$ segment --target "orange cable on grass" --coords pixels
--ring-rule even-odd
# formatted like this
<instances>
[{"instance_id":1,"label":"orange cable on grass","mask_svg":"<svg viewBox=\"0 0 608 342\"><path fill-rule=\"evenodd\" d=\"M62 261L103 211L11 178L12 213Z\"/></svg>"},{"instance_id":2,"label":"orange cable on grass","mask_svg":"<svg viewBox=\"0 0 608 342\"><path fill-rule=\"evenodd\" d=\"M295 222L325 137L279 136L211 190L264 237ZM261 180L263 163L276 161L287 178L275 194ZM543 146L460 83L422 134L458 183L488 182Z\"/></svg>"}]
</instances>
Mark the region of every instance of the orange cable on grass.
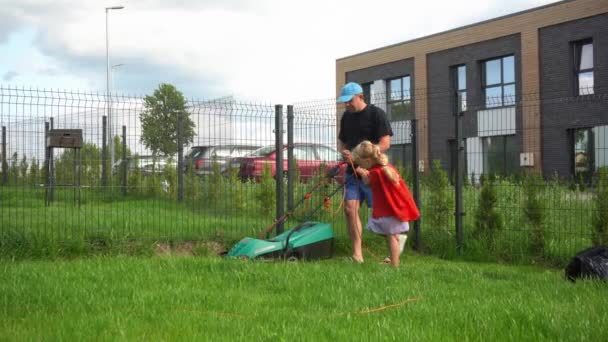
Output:
<instances>
[{"instance_id":1,"label":"orange cable on grass","mask_svg":"<svg viewBox=\"0 0 608 342\"><path fill-rule=\"evenodd\" d=\"M402 302L383 306L372 309L364 310L355 313L360 314L366 314L373 313L400 306L413 302L418 301L422 299L421 297L417 297L413 298L410 298Z\"/></svg>"},{"instance_id":2,"label":"orange cable on grass","mask_svg":"<svg viewBox=\"0 0 608 342\"><path fill-rule=\"evenodd\" d=\"M338 315L359 314L369 314L378 312L397 307L402 306L409 303L421 300L423 298L421 297L414 297L398 303L386 305L370 309L362 310L351 312L343 312L335 314Z\"/></svg>"},{"instance_id":3,"label":"orange cable on grass","mask_svg":"<svg viewBox=\"0 0 608 342\"><path fill-rule=\"evenodd\" d=\"M224 317L241 318L248 318L248 316L234 313L217 312L213 311L190 310L189 310L181 309L183 310L175 310L179 312L184 312L202 314L211 314Z\"/></svg>"}]
</instances>

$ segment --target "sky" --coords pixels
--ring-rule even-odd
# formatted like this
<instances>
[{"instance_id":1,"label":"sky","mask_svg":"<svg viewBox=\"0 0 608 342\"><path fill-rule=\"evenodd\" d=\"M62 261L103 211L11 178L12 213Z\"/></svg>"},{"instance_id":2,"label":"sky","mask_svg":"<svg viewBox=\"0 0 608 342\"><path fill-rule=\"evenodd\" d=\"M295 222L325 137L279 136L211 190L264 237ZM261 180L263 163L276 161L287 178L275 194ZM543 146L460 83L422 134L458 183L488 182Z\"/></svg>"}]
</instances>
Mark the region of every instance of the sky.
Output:
<instances>
[{"instance_id":1,"label":"sky","mask_svg":"<svg viewBox=\"0 0 608 342\"><path fill-rule=\"evenodd\" d=\"M202 100L231 96L244 101L262 101L287 104L309 100L329 99L335 96L335 67L336 59L555 2L555 0L465 0L455 1L439 0L417 1L310 0L304 1L274 0L0 0L0 84L4 86L46 89L74 90L106 93L106 6L125 6L120 10L109 10L108 15L108 30L111 72L111 92L116 94L142 96L152 93L160 83L172 83L189 99Z\"/></svg>"}]
</instances>

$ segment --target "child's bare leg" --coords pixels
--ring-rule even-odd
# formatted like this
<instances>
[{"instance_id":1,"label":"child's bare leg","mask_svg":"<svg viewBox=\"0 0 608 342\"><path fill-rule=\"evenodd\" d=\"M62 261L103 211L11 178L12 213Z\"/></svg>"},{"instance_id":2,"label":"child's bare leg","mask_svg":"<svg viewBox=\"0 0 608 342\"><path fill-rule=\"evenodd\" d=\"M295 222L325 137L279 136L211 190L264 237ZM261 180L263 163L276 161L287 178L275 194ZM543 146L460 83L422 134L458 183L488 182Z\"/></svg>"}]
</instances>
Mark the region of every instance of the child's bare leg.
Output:
<instances>
[{"instance_id":1,"label":"child's bare leg","mask_svg":"<svg viewBox=\"0 0 608 342\"><path fill-rule=\"evenodd\" d=\"M393 267L397 267L399 266L400 250L399 244L399 240L397 235L386 235L386 237L390 254L391 263Z\"/></svg>"}]
</instances>

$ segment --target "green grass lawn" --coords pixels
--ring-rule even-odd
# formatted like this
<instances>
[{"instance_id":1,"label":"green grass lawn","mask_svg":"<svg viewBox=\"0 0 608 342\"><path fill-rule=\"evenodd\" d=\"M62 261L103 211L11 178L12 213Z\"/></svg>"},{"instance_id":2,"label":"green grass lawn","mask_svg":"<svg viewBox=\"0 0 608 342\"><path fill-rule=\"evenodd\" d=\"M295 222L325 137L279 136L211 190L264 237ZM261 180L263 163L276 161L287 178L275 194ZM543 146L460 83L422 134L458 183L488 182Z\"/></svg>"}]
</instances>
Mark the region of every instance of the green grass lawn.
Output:
<instances>
[{"instance_id":1,"label":"green grass lawn","mask_svg":"<svg viewBox=\"0 0 608 342\"><path fill-rule=\"evenodd\" d=\"M73 260L0 262L0 340L273 340L339 341L402 340L512 340L517 341L562 340L567 341L608 340L606 307L607 283L588 281L572 283L564 280L562 271L538 268L446 261L430 257L406 255L400 269L395 270L370 258L362 265L352 263L341 257L318 262L250 262L209 257L103 257Z\"/></svg>"}]
</instances>

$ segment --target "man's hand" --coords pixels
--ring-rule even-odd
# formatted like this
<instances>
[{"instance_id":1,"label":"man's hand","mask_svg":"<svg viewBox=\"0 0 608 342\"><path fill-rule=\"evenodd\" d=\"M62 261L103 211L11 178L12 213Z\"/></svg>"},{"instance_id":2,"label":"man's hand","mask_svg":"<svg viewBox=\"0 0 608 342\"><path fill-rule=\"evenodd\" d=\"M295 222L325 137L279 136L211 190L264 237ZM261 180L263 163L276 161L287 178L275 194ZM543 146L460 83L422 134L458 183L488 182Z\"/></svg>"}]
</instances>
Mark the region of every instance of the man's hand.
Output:
<instances>
[{"instance_id":1,"label":"man's hand","mask_svg":"<svg viewBox=\"0 0 608 342\"><path fill-rule=\"evenodd\" d=\"M352 160L352 156L351 151L347 149L343 149L342 151L342 155L345 161L351 162Z\"/></svg>"}]
</instances>

